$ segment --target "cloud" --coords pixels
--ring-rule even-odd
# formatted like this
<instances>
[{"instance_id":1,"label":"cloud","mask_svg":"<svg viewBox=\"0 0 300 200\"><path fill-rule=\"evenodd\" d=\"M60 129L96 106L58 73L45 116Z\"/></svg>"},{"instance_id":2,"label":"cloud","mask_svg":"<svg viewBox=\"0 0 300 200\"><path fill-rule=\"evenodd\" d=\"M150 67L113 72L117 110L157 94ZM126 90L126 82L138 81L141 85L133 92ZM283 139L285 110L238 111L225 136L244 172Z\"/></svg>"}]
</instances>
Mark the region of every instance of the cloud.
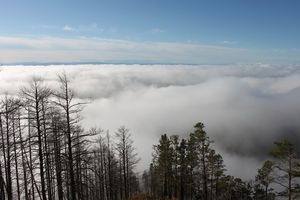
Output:
<instances>
[{"instance_id":1,"label":"cloud","mask_svg":"<svg viewBox=\"0 0 300 200\"><path fill-rule=\"evenodd\" d=\"M208 135L215 141L214 146L223 156L228 169L228 173L247 179L255 175L256 170L267 156L274 140L285 137L290 138L298 147L300 143L300 125L298 121L300 110L300 84L299 80L300 74L300 66L294 65L238 64L240 65L200 65L196 66L184 65L77 65L73 66L55 65L45 67L31 66L16 66L2 67L0 74L0 94L7 92L11 94L16 94L20 86L29 81L33 75L39 75L45 77L47 86L54 87L56 83L56 73L66 70L72 82L71 86L76 89L76 97L84 100L88 99L91 103L84 108L82 125L87 128L97 125L105 129L110 129L112 133L121 125L127 126L131 131L137 148L142 159L138 170L146 169L151 159L152 145L157 143L160 135L164 133L180 135L185 138L192 130L193 125L199 121L204 122Z\"/></svg>"},{"instance_id":2,"label":"cloud","mask_svg":"<svg viewBox=\"0 0 300 200\"><path fill-rule=\"evenodd\" d=\"M211 59L215 56L219 56L219 61L217 58L214 62L228 62L232 56L236 57L237 53L241 57L245 56L247 50L241 49L235 49L223 47L185 43L142 42L137 42L122 40L94 38L68 38L48 37L32 38L10 37L0 37L0 58L0 62L23 62L36 61L53 62L57 61L61 62L94 61L104 61L108 60L119 61L129 60L139 62L155 62L184 63L211 62ZM21 48L14 47L17 45L23 47Z\"/></svg>"},{"instance_id":3,"label":"cloud","mask_svg":"<svg viewBox=\"0 0 300 200\"><path fill-rule=\"evenodd\" d=\"M71 25L66 24L63 26L55 25L43 24L35 26L34 27L34 28L39 29L53 30L60 31L71 32L79 34L90 32L102 32L106 31L104 29L99 27L97 23L92 23L88 24L83 24L71 26ZM111 30L107 30L108 32Z\"/></svg>"},{"instance_id":4,"label":"cloud","mask_svg":"<svg viewBox=\"0 0 300 200\"><path fill-rule=\"evenodd\" d=\"M91 23L93 24L83 25L79 25L72 27L74 26L65 25L63 28L64 31L73 32L83 33L86 32L93 32L98 31L102 32L105 30L99 28L97 23Z\"/></svg>"},{"instance_id":5,"label":"cloud","mask_svg":"<svg viewBox=\"0 0 300 200\"><path fill-rule=\"evenodd\" d=\"M68 25L65 25L63 28L63 30L68 32L72 32L76 31L76 29Z\"/></svg>"},{"instance_id":6,"label":"cloud","mask_svg":"<svg viewBox=\"0 0 300 200\"><path fill-rule=\"evenodd\" d=\"M158 28L153 28L153 30L152 28L150 32L153 34L159 34L167 32L166 31L162 29Z\"/></svg>"},{"instance_id":7,"label":"cloud","mask_svg":"<svg viewBox=\"0 0 300 200\"><path fill-rule=\"evenodd\" d=\"M0 36L0 63L45 62L112 62L149 63L167 63L176 64L180 63L195 64L213 64L236 63L251 63L255 62L278 63L295 63L299 62L299 50L276 51L268 50L256 50L250 49L208 45L193 43L167 42L143 42L124 40L83 37L66 38L60 37L16 37Z\"/></svg>"},{"instance_id":8,"label":"cloud","mask_svg":"<svg viewBox=\"0 0 300 200\"><path fill-rule=\"evenodd\" d=\"M223 42L222 40L222 44L233 45L238 43L235 41L224 40Z\"/></svg>"}]
</instances>

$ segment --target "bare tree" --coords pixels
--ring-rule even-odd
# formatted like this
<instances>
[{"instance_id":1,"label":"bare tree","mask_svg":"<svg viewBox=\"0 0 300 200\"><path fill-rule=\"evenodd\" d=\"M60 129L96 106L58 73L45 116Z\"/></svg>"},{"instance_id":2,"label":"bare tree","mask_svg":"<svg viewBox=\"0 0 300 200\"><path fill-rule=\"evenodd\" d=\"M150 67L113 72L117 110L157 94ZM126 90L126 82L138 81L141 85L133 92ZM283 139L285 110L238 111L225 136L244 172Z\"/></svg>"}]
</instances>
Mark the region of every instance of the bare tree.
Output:
<instances>
[{"instance_id":1,"label":"bare tree","mask_svg":"<svg viewBox=\"0 0 300 200\"><path fill-rule=\"evenodd\" d=\"M60 90L59 90L53 94L56 96L56 101L54 101L54 104L60 108L62 116L64 119L65 124L65 128L64 132L66 136L67 141L68 161L68 166L69 170L68 171L70 179L70 189L71 197L69 197L73 200L76 200L78 195L75 182L74 164L73 155L73 143L72 138L74 134L74 128L76 124L79 120L79 113L82 109L82 103L75 103L74 100L74 93L72 89L70 89L69 85L69 81L66 74L64 73L59 75L58 74L58 78L60 83Z\"/></svg>"},{"instance_id":2,"label":"bare tree","mask_svg":"<svg viewBox=\"0 0 300 200\"><path fill-rule=\"evenodd\" d=\"M14 155L15 157L15 165L17 166L16 161L17 161L16 155L15 136L15 115L17 111L20 107L20 101L17 99L12 97L8 97L8 95L6 95L4 99L5 100L2 100L0 120L1 130L2 147L3 153L3 157L5 169L6 183L6 188L7 196L8 200L14 199L13 198L12 167L13 162L12 159ZM18 183L19 179L18 181L17 179L17 185ZM3 120L2 118L3 115Z\"/></svg>"},{"instance_id":3,"label":"bare tree","mask_svg":"<svg viewBox=\"0 0 300 200\"><path fill-rule=\"evenodd\" d=\"M43 84L43 82L41 78L37 78L35 76L29 86L22 89L21 94L24 99L25 104L27 105L24 109L28 109L30 121L35 129L36 130L38 147L39 166L40 176L41 185L42 199L45 200L47 199L46 190L45 178L44 163L44 159L43 136L43 126L42 128L43 118L42 113L44 104L50 96L51 94L51 90Z\"/></svg>"},{"instance_id":4,"label":"bare tree","mask_svg":"<svg viewBox=\"0 0 300 200\"><path fill-rule=\"evenodd\" d=\"M79 124L83 103L77 102L74 97L74 93L69 86L69 81L65 73L58 76L60 88L54 92L46 86L41 78L34 77L28 85L20 90L19 98L14 98L7 96L0 101L0 200L9 199L41 200L55 199L62 200L66 199L79 200L94 200L98 199L111 200L125 199L137 190L137 177L133 170L138 160L128 128L121 127L116 134L118 140L117 144L107 130L105 136L102 129L92 129L86 132ZM95 140L95 134L100 138Z\"/></svg>"},{"instance_id":5,"label":"bare tree","mask_svg":"<svg viewBox=\"0 0 300 200\"><path fill-rule=\"evenodd\" d=\"M116 135L117 140L116 147L117 151L119 155L121 168L123 169L121 170L122 176L122 180L125 197L126 199L129 198L133 191L132 188L132 176L133 170L135 166L138 162L139 160L137 156L137 153L135 153L135 149L133 145L133 140L131 139L131 135L129 131L125 126L122 126L117 130Z\"/></svg>"}]
</instances>

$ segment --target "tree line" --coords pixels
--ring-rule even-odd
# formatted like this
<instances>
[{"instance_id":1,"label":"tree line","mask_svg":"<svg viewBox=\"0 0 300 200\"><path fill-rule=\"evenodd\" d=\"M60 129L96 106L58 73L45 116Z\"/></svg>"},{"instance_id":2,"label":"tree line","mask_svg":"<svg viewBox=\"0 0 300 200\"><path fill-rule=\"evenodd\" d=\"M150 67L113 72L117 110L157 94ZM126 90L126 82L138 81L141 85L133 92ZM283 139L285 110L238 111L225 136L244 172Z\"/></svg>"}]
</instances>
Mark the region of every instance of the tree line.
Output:
<instances>
[{"instance_id":1,"label":"tree line","mask_svg":"<svg viewBox=\"0 0 300 200\"><path fill-rule=\"evenodd\" d=\"M129 130L122 125L113 135L99 128L92 128L86 131L80 126L81 112L85 104L77 100L74 95L74 91L70 86L70 82L66 74L62 73L57 78L59 84L56 89L50 89L41 78L34 78L25 86L21 88L18 95L4 95L0 101L0 200L39 200L51 200L55 199L62 200L96 200L100 199L107 200L128 199L131 195L139 190L138 176L133 170L139 160L137 156Z\"/></svg>"},{"instance_id":2,"label":"tree line","mask_svg":"<svg viewBox=\"0 0 300 200\"><path fill-rule=\"evenodd\" d=\"M292 143L285 139L276 142L270 152L270 160L266 160L258 171L254 180L248 181L243 181L242 179L226 174L226 169L222 157L212 146L213 141L209 137L204 128L204 124L200 122L194 126L194 131L190 134L188 138L180 138L176 135L168 136L165 134L161 135L160 139L158 144L154 146L153 159L148 170L143 173L144 190L157 199L202 200L272 200L278 197L285 199L300 199L300 162L299 158Z\"/></svg>"}]
</instances>

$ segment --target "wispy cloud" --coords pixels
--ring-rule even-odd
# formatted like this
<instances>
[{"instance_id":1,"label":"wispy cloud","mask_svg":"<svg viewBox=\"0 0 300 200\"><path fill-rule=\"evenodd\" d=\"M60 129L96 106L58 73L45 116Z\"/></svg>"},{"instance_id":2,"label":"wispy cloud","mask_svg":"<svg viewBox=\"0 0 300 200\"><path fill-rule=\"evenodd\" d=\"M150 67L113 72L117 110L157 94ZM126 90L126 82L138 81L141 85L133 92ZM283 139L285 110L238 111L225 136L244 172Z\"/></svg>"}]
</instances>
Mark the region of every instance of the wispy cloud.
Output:
<instances>
[{"instance_id":1,"label":"wispy cloud","mask_svg":"<svg viewBox=\"0 0 300 200\"><path fill-rule=\"evenodd\" d=\"M162 29L158 28L154 28L149 31L153 34L159 34L167 32L166 31Z\"/></svg>"},{"instance_id":2,"label":"wispy cloud","mask_svg":"<svg viewBox=\"0 0 300 200\"><path fill-rule=\"evenodd\" d=\"M101 61L104 60L131 60L157 62L167 62L174 63L181 62L192 63L203 62L208 62L213 56L218 55L219 57L223 57L227 55L231 57L232 55L244 53L245 49L236 49L223 47L186 43L174 43L152 42L139 42L123 40L95 38L86 38L84 37L78 38L44 37L0 37L0 61L5 62L36 61L40 59L39 61L72 61L95 60ZM66 29L71 31L73 27L67 27ZM16 46L23 47L18 49Z\"/></svg>"},{"instance_id":3,"label":"wispy cloud","mask_svg":"<svg viewBox=\"0 0 300 200\"><path fill-rule=\"evenodd\" d=\"M220 43L224 44L231 45L239 43L237 41L233 41L225 40Z\"/></svg>"},{"instance_id":4,"label":"wispy cloud","mask_svg":"<svg viewBox=\"0 0 300 200\"><path fill-rule=\"evenodd\" d=\"M0 36L0 63L15 62L73 62L96 61L113 61L120 62L124 61L156 63L195 63L206 64L225 63L248 62L288 62L292 61L295 62L299 61L299 50L275 51L268 50L264 51L260 51L249 49L211 45L206 45L195 43L173 42L141 42L124 40L97 38L83 37L70 38L56 37L10 37ZM72 30L72 27L67 28Z\"/></svg>"},{"instance_id":5,"label":"wispy cloud","mask_svg":"<svg viewBox=\"0 0 300 200\"><path fill-rule=\"evenodd\" d=\"M71 32L75 31L76 29L68 25L65 25L63 28L64 31Z\"/></svg>"},{"instance_id":6,"label":"wispy cloud","mask_svg":"<svg viewBox=\"0 0 300 200\"><path fill-rule=\"evenodd\" d=\"M91 23L89 24L83 24L75 25L65 24L64 26L54 25L50 25L44 24L36 26L35 28L45 29L50 30L62 31L71 32L81 33L88 32L102 32L106 29L99 27L100 26L96 23ZM110 31L110 29L107 30Z\"/></svg>"},{"instance_id":7,"label":"wispy cloud","mask_svg":"<svg viewBox=\"0 0 300 200\"><path fill-rule=\"evenodd\" d=\"M81 25L73 26L65 25L63 28L64 31L81 32L88 32L101 31L101 32L105 30L100 28L99 28L98 24L94 23L86 25Z\"/></svg>"}]
</instances>

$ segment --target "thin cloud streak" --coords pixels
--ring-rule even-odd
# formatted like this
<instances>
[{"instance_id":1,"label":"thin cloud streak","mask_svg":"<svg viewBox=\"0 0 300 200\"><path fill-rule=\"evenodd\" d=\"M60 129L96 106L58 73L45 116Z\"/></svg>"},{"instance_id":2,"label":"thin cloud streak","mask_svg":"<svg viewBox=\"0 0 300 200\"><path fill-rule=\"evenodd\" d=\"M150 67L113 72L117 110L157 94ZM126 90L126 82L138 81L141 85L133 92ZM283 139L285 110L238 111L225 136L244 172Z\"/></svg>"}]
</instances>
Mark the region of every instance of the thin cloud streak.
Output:
<instances>
[{"instance_id":1,"label":"thin cloud streak","mask_svg":"<svg viewBox=\"0 0 300 200\"><path fill-rule=\"evenodd\" d=\"M269 50L265 51L220 46L206 45L194 43L164 42L141 42L124 40L82 37L73 38L51 37L10 37L0 36L0 63L44 62L127 62L125 61L140 63L165 63L212 64L235 63L250 63L264 61L271 61L276 63L285 62L283 63L295 62L299 59L298 50L288 51ZM73 28L68 26L69 31Z\"/></svg>"},{"instance_id":2,"label":"thin cloud streak","mask_svg":"<svg viewBox=\"0 0 300 200\"><path fill-rule=\"evenodd\" d=\"M222 40L222 44L233 45L239 43L235 41L224 40L223 42Z\"/></svg>"},{"instance_id":3,"label":"thin cloud streak","mask_svg":"<svg viewBox=\"0 0 300 200\"><path fill-rule=\"evenodd\" d=\"M75 26L65 25L62 29L63 31L72 32L84 33L85 32L94 32L98 31L103 32L104 30L105 29L100 29L96 23L92 23L92 24L85 25L81 25Z\"/></svg>"}]
</instances>

